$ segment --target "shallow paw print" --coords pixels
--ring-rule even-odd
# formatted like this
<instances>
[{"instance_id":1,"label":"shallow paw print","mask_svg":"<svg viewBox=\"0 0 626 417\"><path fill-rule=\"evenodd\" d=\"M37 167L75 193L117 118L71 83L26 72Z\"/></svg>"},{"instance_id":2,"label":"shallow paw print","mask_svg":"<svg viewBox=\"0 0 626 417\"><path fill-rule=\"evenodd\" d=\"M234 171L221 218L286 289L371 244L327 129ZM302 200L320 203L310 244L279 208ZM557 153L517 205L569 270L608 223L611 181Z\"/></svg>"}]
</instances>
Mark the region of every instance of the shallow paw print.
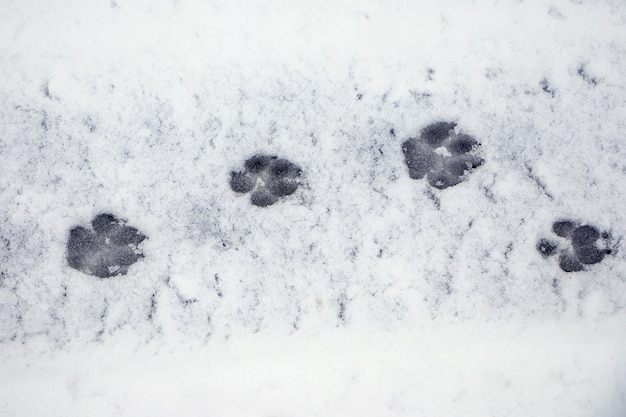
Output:
<instances>
[{"instance_id":1,"label":"shallow paw print","mask_svg":"<svg viewBox=\"0 0 626 417\"><path fill-rule=\"evenodd\" d=\"M273 156L259 154L251 157L244 162L244 171L234 172L231 173L230 185L232 190L238 193L246 193L251 192L250 200L253 205L261 207L266 207L272 205L277 202L279 198L293 194L297 189L299 184L298 180L301 174L301 169L290 161Z\"/></svg>"},{"instance_id":2,"label":"shallow paw print","mask_svg":"<svg viewBox=\"0 0 626 417\"><path fill-rule=\"evenodd\" d=\"M559 249L558 243L545 238L540 239L536 247L539 252L546 258L559 253L559 265L562 270L566 272L575 272L584 270L586 265L590 265L598 263L604 259L605 255L612 254L614 250L610 248L611 240L611 235L607 232L601 233L595 226L589 225L581 225L571 220L560 220L553 223L552 229L553 233L569 242L564 248Z\"/></svg>"},{"instance_id":3,"label":"shallow paw print","mask_svg":"<svg viewBox=\"0 0 626 417\"><path fill-rule=\"evenodd\" d=\"M439 189L444 189L458 184L463 181L472 170L482 165L485 161L474 153L480 144L472 137L466 134L457 134L455 130L456 124L451 122L438 122L429 125L422 129L419 139L415 138L409 139L403 143L402 149L409 172L409 176L413 179L421 179L426 176L430 185Z\"/></svg>"},{"instance_id":4,"label":"shallow paw print","mask_svg":"<svg viewBox=\"0 0 626 417\"><path fill-rule=\"evenodd\" d=\"M67 259L69 266L88 274L103 278L126 274L130 266L145 255L137 247L147 237L133 227L126 226L124 221L111 214L105 213L94 217L90 228L78 226L71 229L67 245Z\"/></svg>"}]
</instances>

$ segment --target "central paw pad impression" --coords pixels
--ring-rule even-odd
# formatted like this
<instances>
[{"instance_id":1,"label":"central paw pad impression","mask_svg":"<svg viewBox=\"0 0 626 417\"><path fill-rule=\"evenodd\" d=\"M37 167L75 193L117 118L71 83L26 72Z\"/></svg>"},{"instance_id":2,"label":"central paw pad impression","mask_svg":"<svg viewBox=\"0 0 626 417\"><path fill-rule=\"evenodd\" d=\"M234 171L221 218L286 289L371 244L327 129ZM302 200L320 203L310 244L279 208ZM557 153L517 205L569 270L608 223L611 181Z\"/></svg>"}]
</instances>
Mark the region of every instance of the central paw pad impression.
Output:
<instances>
[{"instance_id":1,"label":"central paw pad impression","mask_svg":"<svg viewBox=\"0 0 626 417\"><path fill-rule=\"evenodd\" d=\"M280 197L284 197L292 194L297 190L301 169L291 162L285 159L280 159L276 156L262 155L254 155L245 161L245 170L231 173L230 185L232 190L238 193L247 193L252 191L251 198L251 203L256 206L263 207L269 206L277 202Z\"/></svg>"},{"instance_id":2,"label":"central paw pad impression","mask_svg":"<svg viewBox=\"0 0 626 417\"><path fill-rule=\"evenodd\" d=\"M69 239L67 243L67 259L70 266L85 273L102 278L106 278L127 273L129 267L145 255L137 247L146 237L135 228L126 226L124 222L113 215L104 213L99 215L94 218L90 229L78 226L70 230Z\"/></svg>"},{"instance_id":3,"label":"central paw pad impression","mask_svg":"<svg viewBox=\"0 0 626 417\"><path fill-rule=\"evenodd\" d=\"M464 134L457 134L454 129L457 124L450 122L438 122L429 125L422 129L419 139L413 138L409 139L403 143L402 148L406 164L409 169L409 176L413 179L421 179L426 176L431 186L440 189L444 189L458 184L464 180L469 172L483 164L484 160L475 154L475 150L480 144L471 136Z\"/></svg>"}]
</instances>

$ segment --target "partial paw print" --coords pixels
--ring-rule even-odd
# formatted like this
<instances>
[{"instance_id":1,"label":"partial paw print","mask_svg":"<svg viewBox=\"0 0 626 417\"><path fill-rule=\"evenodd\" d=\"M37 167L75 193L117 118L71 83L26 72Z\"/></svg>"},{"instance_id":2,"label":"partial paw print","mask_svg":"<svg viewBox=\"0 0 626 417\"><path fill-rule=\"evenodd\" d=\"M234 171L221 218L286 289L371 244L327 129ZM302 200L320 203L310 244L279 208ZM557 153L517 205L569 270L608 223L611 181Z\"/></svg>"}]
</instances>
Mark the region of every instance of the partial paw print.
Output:
<instances>
[{"instance_id":1,"label":"partial paw print","mask_svg":"<svg viewBox=\"0 0 626 417\"><path fill-rule=\"evenodd\" d=\"M406 164L409 169L409 176L413 179L421 179L426 176L430 185L439 189L444 189L458 184L463 181L472 170L482 165L485 161L475 153L480 144L472 136L455 132L456 123L450 122L438 122L429 125L422 129L419 139L411 138L404 142L402 146Z\"/></svg>"},{"instance_id":2,"label":"partial paw print","mask_svg":"<svg viewBox=\"0 0 626 417\"><path fill-rule=\"evenodd\" d=\"M273 156L260 154L252 156L244 162L245 170L231 173L230 185L232 190L238 193L246 193L251 192L251 203L256 206L265 207L272 205L277 202L279 198L293 194L297 189L299 184L298 180L301 174L301 169L290 161Z\"/></svg>"},{"instance_id":3,"label":"partial paw print","mask_svg":"<svg viewBox=\"0 0 626 417\"><path fill-rule=\"evenodd\" d=\"M106 278L126 274L130 266L145 255L137 247L146 237L135 228L125 225L125 221L119 219L113 215L105 213L97 216L93 219L90 228L78 226L71 229L67 245L67 262L73 268L88 274L101 278Z\"/></svg>"},{"instance_id":4,"label":"partial paw print","mask_svg":"<svg viewBox=\"0 0 626 417\"><path fill-rule=\"evenodd\" d=\"M606 255L612 254L614 251L611 247L611 235L607 232L600 232L595 226L589 225L581 225L571 220L560 220L553 223L552 230L554 234L569 241L567 247L559 249L560 245L558 243L545 238L540 239L536 247L539 252L546 258L547 258L559 252L559 265L562 270L566 272L575 272L584 270L586 265L590 265L598 263L602 261Z\"/></svg>"}]
</instances>

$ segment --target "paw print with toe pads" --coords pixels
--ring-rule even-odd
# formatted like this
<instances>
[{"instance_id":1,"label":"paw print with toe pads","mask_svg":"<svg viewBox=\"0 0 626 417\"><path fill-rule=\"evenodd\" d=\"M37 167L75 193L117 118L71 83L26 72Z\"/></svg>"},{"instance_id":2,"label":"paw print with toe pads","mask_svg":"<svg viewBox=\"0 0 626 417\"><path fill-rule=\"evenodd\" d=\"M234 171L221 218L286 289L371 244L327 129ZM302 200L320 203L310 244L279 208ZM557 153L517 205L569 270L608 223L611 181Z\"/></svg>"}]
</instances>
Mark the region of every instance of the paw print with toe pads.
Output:
<instances>
[{"instance_id":1,"label":"paw print with toe pads","mask_svg":"<svg viewBox=\"0 0 626 417\"><path fill-rule=\"evenodd\" d=\"M298 181L301 174L301 169L287 159L278 158L278 156L257 154L251 157L244 162L244 171L231 172L230 185L232 190L237 193L251 193L250 201L254 206L265 207L272 205L277 202L279 198L288 196L292 194L297 190L299 183Z\"/></svg>"},{"instance_id":2,"label":"paw print with toe pads","mask_svg":"<svg viewBox=\"0 0 626 417\"><path fill-rule=\"evenodd\" d=\"M90 229L80 226L71 228L67 245L67 259L69 266L82 272L102 278L106 278L127 273L129 267L145 255L137 247L147 237L133 227L127 226L125 221L119 219L111 214L105 213L96 216L92 221Z\"/></svg>"},{"instance_id":3,"label":"paw print with toe pads","mask_svg":"<svg viewBox=\"0 0 626 417\"><path fill-rule=\"evenodd\" d=\"M402 143L402 149L409 172L410 177L417 180L426 177L430 185L439 189L444 189L458 184L463 181L472 170L482 165L485 161L475 153L480 145L471 135L455 132L456 123L451 122L437 122L427 126L421 130L419 139L411 138Z\"/></svg>"},{"instance_id":4,"label":"paw print with toe pads","mask_svg":"<svg viewBox=\"0 0 626 417\"><path fill-rule=\"evenodd\" d=\"M561 238L565 239L570 243L565 247L560 249L558 243L545 238L540 239L536 247L545 259L559 252L559 265L562 270L566 272L576 272L584 270L586 265L596 264L602 261L605 256L614 252L611 248L611 235L607 232L602 233L594 226L586 224L582 225L572 220L565 219L554 222L552 226L552 232Z\"/></svg>"}]
</instances>

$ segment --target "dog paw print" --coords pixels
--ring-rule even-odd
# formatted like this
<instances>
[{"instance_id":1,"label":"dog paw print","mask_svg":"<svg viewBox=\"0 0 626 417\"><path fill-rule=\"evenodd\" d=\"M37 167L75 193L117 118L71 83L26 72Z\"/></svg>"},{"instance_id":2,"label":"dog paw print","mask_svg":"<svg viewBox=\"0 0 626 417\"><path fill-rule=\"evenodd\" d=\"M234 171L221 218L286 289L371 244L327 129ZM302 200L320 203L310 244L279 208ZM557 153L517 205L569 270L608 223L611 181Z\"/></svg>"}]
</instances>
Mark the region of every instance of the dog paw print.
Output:
<instances>
[{"instance_id":1,"label":"dog paw print","mask_svg":"<svg viewBox=\"0 0 626 417\"><path fill-rule=\"evenodd\" d=\"M470 135L455 132L456 124L451 122L439 122L428 125L421 130L419 139L411 138L403 143L402 148L410 178L418 180L426 176L430 185L439 189L444 189L458 184L463 181L472 170L482 165L485 161L476 154L476 150L480 144Z\"/></svg>"},{"instance_id":2,"label":"dog paw print","mask_svg":"<svg viewBox=\"0 0 626 417\"><path fill-rule=\"evenodd\" d=\"M245 161L244 165L245 170L231 173L230 184L232 190L238 193L247 193L251 192L251 203L256 206L265 207L272 205L277 202L279 198L293 194L297 189L299 184L298 180L301 174L301 169L297 166L288 160L268 155L254 155Z\"/></svg>"},{"instance_id":3,"label":"dog paw print","mask_svg":"<svg viewBox=\"0 0 626 417\"><path fill-rule=\"evenodd\" d=\"M601 262L605 256L614 252L610 247L610 234L606 232L601 233L595 226L589 225L581 225L571 220L560 220L553 223L552 228L553 233L569 242L568 246L561 248L558 243L545 238L540 239L537 245L537 250L546 258L559 253L559 265L562 270L566 272L575 272L584 270L586 265L591 265Z\"/></svg>"},{"instance_id":4,"label":"dog paw print","mask_svg":"<svg viewBox=\"0 0 626 417\"><path fill-rule=\"evenodd\" d=\"M125 225L125 221L119 219L111 214L106 213L98 215L93 219L89 228L78 226L71 229L67 245L67 262L73 268L88 274L101 278L106 278L127 273L129 267L145 255L137 247L146 237L135 228Z\"/></svg>"}]
</instances>

